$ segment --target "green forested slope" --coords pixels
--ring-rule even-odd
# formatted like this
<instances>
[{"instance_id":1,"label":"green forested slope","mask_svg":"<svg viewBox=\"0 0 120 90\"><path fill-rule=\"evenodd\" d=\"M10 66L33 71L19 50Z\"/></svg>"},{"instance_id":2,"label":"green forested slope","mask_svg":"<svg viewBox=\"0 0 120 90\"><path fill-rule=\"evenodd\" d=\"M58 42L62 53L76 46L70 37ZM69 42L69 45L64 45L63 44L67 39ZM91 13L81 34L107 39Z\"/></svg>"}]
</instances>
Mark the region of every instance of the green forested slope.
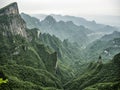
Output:
<instances>
[{"instance_id":1,"label":"green forested slope","mask_svg":"<svg viewBox=\"0 0 120 90\"><path fill-rule=\"evenodd\" d=\"M62 89L62 85L60 81L60 80L57 79L55 75L56 69L57 57L55 51L53 51L46 47L37 37L36 30L33 31L31 30L26 29L25 25L26 24L21 21L23 21L18 13L17 14L17 15L10 12L10 14L6 15L6 17L3 15L0 16L1 21L0 22L0 46L0 71L3 72L8 80L7 84L5 83L4 85L4 83L0 86L0 90L27 90L25 89L34 90L40 90L44 89L46 90L50 88ZM17 4L15 3L9 6L13 6L13 12L18 8L14 8L14 6ZM8 6L6 6L9 8L12 8ZM17 27L16 29L16 25L17 23Z\"/></svg>"},{"instance_id":2,"label":"green forested slope","mask_svg":"<svg viewBox=\"0 0 120 90\"><path fill-rule=\"evenodd\" d=\"M119 90L120 88L120 76L119 78L120 72L120 54L117 54L112 60L107 63L98 63L94 62L90 63L88 62L86 63L84 59L82 61L81 51L76 43L70 43L67 39L63 41L53 35L53 36L46 34L39 33L39 30L34 28L35 29L28 29L26 28L26 24L19 14L18 12L17 3L12 3L6 7L1 10L0 11L0 90L54 90ZM119 45L119 38L118 38L116 39L115 40L115 44Z\"/></svg>"},{"instance_id":3,"label":"green forested slope","mask_svg":"<svg viewBox=\"0 0 120 90\"><path fill-rule=\"evenodd\" d=\"M120 65L119 67L120 59L120 54L118 54L108 63L103 64L101 63L93 63L89 64L87 68L86 69L83 74L77 77L65 85L66 90L85 90L83 89L88 90L119 90L120 88L120 76L119 78L120 72Z\"/></svg>"},{"instance_id":4,"label":"green forested slope","mask_svg":"<svg viewBox=\"0 0 120 90\"><path fill-rule=\"evenodd\" d=\"M114 31L116 32L114 32L111 34L106 35L90 44L86 47L87 48L83 50L84 54L82 55L86 55L84 57L84 59L91 60L96 60L100 54L102 57L103 60L104 58L104 61L110 61L108 60L112 59L113 56L120 52L120 32ZM90 53L91 52L93 53Z\"/></svg>"}]
</instances>

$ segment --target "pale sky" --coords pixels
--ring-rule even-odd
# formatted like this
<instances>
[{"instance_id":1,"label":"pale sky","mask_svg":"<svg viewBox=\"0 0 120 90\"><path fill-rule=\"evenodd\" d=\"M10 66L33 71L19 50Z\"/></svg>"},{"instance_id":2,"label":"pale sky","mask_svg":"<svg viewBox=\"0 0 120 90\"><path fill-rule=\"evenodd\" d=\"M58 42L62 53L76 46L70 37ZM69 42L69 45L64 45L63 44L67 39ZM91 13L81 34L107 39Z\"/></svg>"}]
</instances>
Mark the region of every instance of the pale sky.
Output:
<instances>
[{"instance_id":1,"label":"pale sky","mask_svg":"<svg viewBox=\"0 0 120 90\"><path fill-rule=\"evenodd\" d=\"M119 26L120 28L120 0L0 0L0 8L8 4L13 2L17 2L19 7L19 11L22 12L29 14L54 14L69 15L81 17L83 17L89 20L95 20L99 23L102 23L112 25Z\"/></svg>"},{"instance_id":2,"label":"pale sky","mask_svg":"<svg viewBox=\"0 0 120 90\"><path fill-rule=\"evenodd\" d=\"M41 13L44 14L50 14L52 13L57 14L68 15L66 14L71 15L76 15L74 16L83 15L107 15L120 16L120 10L119 3L120 5L120 0L0 0L0 7L7 5L9 3L14 2L18 2L18 4L20 12L23 12L31 14Z\"/></svg>"}]
</instances>

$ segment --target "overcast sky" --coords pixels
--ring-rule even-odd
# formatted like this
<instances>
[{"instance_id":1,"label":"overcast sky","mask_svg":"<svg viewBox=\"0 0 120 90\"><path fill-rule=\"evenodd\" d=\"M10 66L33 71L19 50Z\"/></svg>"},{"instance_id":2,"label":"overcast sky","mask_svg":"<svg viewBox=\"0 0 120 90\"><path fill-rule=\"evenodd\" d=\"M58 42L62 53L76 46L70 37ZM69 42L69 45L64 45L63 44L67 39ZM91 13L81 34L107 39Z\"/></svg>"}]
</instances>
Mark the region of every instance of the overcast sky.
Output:
<instances>
[{"instance_id":1,"label":"overcast sky","mask_svg":"<svg viewBox=\"0 0 120 90\"><path fill-rule=\"evenodd\" d=\"M0 7L7 5L7 4L16 1L14 2L18 2L18 7L19 5L20 12L33 13L40 13L49 14L53 13L56 14L60 14L77 15L75 16L82 15L109 15L120 16L120 10L119 3L120 5L120 0L0 0Z\"/></svg>"},{"instance_id":2,"label":"overcast sky","mask_svg":"<svg viewBox=\"0 0 120 90\"><path fill-rule=\"evenodd\" d=\"M89 20L96 20L97 22L106 24L120 26L120 0L0 0L0 7L2 7L8 4L13 2L17 2L19 7L19 11L22 12L29 14L56 14L67 15L71 15L76 16L83 17Z\"/></svg>"}]
</instances>

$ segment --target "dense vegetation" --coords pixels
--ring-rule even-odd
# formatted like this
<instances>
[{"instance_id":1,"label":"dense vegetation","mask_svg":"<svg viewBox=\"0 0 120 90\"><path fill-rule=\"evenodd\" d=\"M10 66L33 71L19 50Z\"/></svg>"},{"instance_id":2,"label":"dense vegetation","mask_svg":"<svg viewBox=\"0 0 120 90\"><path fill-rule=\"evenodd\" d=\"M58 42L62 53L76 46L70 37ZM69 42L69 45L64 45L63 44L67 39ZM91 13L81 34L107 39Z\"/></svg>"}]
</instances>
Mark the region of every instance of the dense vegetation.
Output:
<instances>
[{"instance_id":1,"label":"dense vegetation","mask_svg":"<svg viewBox=\"0 0 120 90\"><path fill-rule=\"evenodd\" d=\"M49 33L49 34L57 36L59 39L63 41L65 39L67 39L72 42L79 42L77 43L81 45L85 44L84 45L88 43L89 41L87 35L88 34L93 32L87 28L86 28L83 26L78 26L76 25L71 21L66 22L62 21L57 22L53 17L49 15L50 16L47 16L44 20L40 21L39 20L35 18L30 16L23 13L21 15L22 17L26 22L28 28L39 28L42 33Z\"/></svg>"},{"instance_id":2,"label":"dense vegetation","mask_svg":"<svg viewBox=\"0 0 120 90\"><path fill-rule=\"evenodd\" d=\"M105 61L108 61L113 58L113 56L120 52L120 32L116 31L112 33L113 34L106 35L99 39L88 45L86 49L84 51L84 55L85 55L87 56L83 58L89 60L91 59L92 60L97 60L98 56L101 55L102 55L102 59ZM88 53L91 52L93 53Z\"/></svg>"},{"instance_id":3,"label":"dense vegetation","mask_svg":"<svg viewBox=\"0 0 120 90\"><path fill-rule=\"evenodd\" d=\"M87 90L119 90L120 88L120 76L119 78L120 71L120 67L118 63L120 62L120 57L119 59L120 54L118 54L112 59L114 60L112 60L108 63L102 64L104 63L97 63L99 62L95 63L96 62L88 64L87 68L86 69L83 73L83 74L74 79L65 85L66 89L69 90L74 90L72 89L78 90L82 90L80 89Z\"/></svg>"},{"instance_id":4,"label":"dense vegetation","mask_svg":"<svg viewBox=\"0 0 120 90\"><path fill-rule=\"evenodd\" d=\"M47 33L42 33L37 29L36 28L32 29L28 29L26 28L26 24L19 14L15 15L13 14L9 14L11 15L1 15L0 18L0 90L55 90L120 90L120 54L116 54L119 52L120 48L119 49L120 43L120 39L119 37L115 37L109 40L105 41L107 36L104 37L88 46L87 48L83 50L78 43L72 42L71 43L69 39L65 39L62 41L54 35L46 34ZM46 20L48 20L51 22L49 24L57 23L57 27L61 27L61 24L65 24L65 26L62 30L68 30L68 25L69 29L73 31L75 28L79 28L81 27L75 25L71 22L57 22L50 16L49 16L41 23L45 25L43 26L49 26L44 24L48 24ZM109 58L108 57L109 61L105 62L104 62L103 58L100 58L101 62L98 61L96 53L98 53L107 48L111 49L108 51L113 55L109 57L114 57L113 59ZM9 7L8 5L7 7L3 8L1 13L3 13L3 10ZM13 5L17 3L14 3L9 6L15 6ZM18 28L16 28L16 24L18 24ZM82 30L85 30L84 26ZM92 58L88 57L90 56L94 57ZM12 7L14 8L13 10L17 8ZM12 31L14 28L14 32ZM23 36L23 32L25 32L24 34ZM92 60L96 60L95 62ZM73 27L70 26L71 24ZM111 34L109 37L112 36ZM52 18L52 23L51 21ZM115 42L113 43L110 42ZM105 46L104 48L102 47Z\"/></svg>"}]
</instances>

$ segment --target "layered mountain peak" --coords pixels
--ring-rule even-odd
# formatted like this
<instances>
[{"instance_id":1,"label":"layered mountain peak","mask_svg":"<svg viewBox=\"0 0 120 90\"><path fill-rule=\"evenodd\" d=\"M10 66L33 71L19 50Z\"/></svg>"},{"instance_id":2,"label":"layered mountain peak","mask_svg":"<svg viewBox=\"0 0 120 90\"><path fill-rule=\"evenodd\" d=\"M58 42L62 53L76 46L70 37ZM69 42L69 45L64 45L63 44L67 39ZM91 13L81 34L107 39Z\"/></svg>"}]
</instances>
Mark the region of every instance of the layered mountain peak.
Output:
<instances>
[{"instance_id":1,"label":"layered mountain peak","mask_svg":"<svg viewBox=\"0 0 120 90\"><path fill-rule=\"evenodd\" d=\"M101 40L106 41L113 40L115 38L119 38L120 36L120 32L118 31L114 31L113 33L105 35L101 38Z\"/></svg>"},{"instance_id":2,"label":"layered mountain peak","mask_svg":"<svg viewBox=\"0 0 120 90\"><path fill-rule=\"evenodd\" d=\"M118 31L114 31L113 34L116 35L120 35L120 32Z\"/></svg>"},{"instance_id":3,"label":"layered mountain peak","mask_svg":"<svg viewBox=\"0 0 120 90\"><path fill-rule=\"evenodd\" d=\"M52 24L56 23L56 21L52 16L48 15L44 20L44 22L49 23L47 24Z\"/></svg>"},{"instance_id":4,"label":"layered mountain peak","mask_svg":"<svg viewBox=\"0 0 120 90\"><path fill-rule=\"evenodd\" d=\"M12 35L20 35L24 37L27 37L26 30L26 24L24 20L23 20L19 14L19 12L18 7L16 2L11 4L10 4L7 6L1 9L0 10L0 28L2 28L4 36L7 36L11 34L7 34L9 33L7 32L12 33Z\"/></svg>"},{"instance_id":5,"label":"layered mountain peak","mask_svg":"<svg viewBox=\"0 0 120 90\"><path fill-rule=\"evenodd\" d=\"M5 7L0 10L0 16L3 15L8 15L15 14L19 14L18 6L16 2L15 2L13 3L12 3Z\"/></svg>"}]
</instances>

